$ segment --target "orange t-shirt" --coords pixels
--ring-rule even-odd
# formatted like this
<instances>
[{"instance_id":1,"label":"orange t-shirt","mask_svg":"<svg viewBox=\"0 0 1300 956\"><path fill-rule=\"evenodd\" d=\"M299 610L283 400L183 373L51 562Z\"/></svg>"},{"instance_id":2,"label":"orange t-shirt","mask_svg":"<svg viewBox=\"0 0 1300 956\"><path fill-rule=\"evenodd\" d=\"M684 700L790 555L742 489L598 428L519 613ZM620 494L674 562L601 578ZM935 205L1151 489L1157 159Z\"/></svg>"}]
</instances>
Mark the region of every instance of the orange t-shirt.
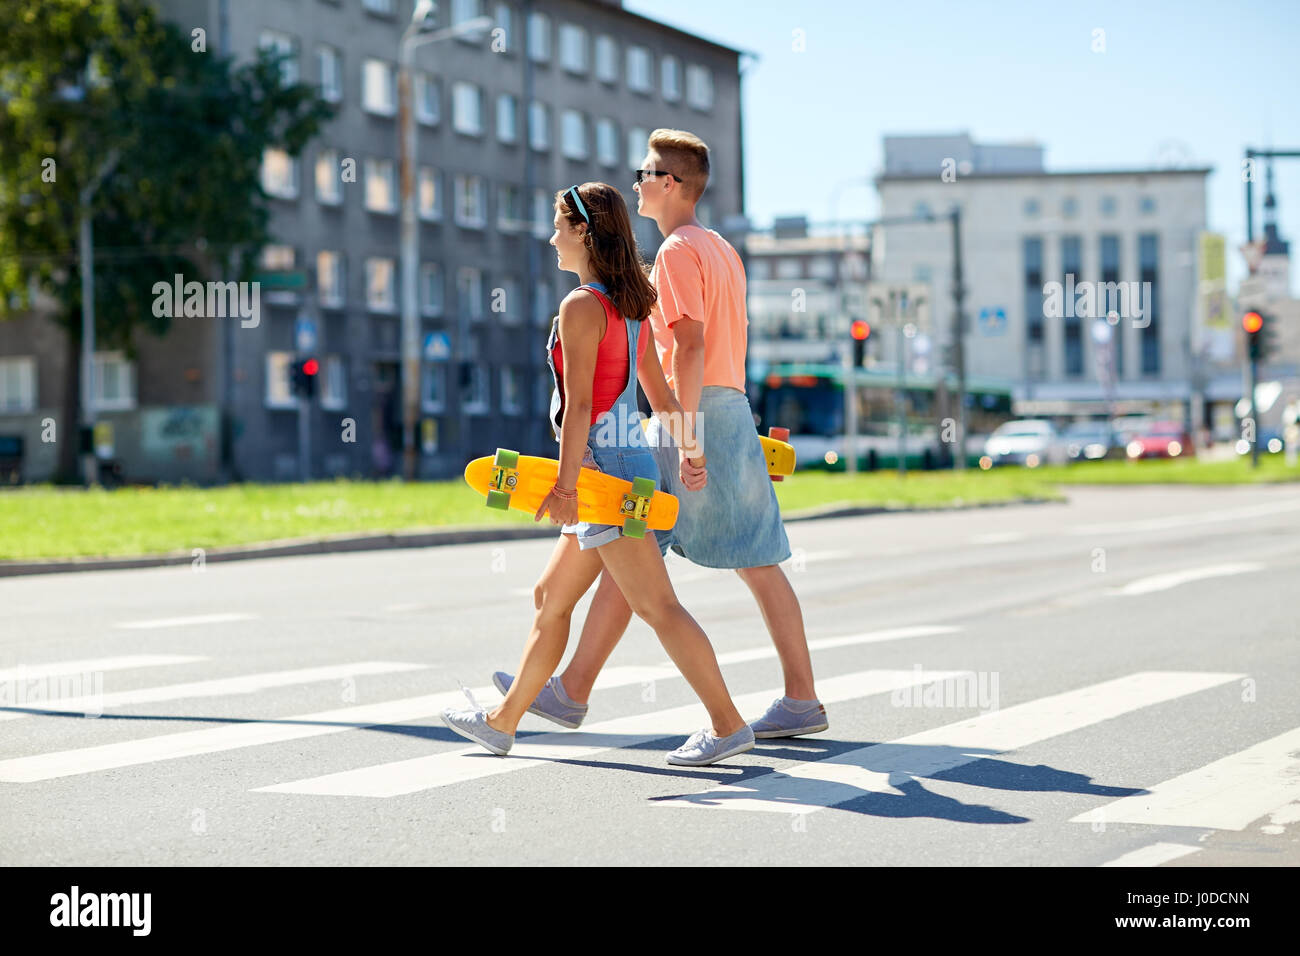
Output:
<instances>
[{"instance_id":1,"label":"orange t-shirt","mask_svg":"<svg viewBox=\"0 0 1300 956\"><path fill-rule=\"evenodd\" d=\"M672 374L672 362L675 344L671 326L684 316L702 323L705 343L703 386L727 386L744 392L747 339L746 282L742 261L734 248L714 230L688 225L675 229L659 247L649 278L659 294L650 316L658 353L668 385L676 389Z\"/></svg>"}]
</instances>

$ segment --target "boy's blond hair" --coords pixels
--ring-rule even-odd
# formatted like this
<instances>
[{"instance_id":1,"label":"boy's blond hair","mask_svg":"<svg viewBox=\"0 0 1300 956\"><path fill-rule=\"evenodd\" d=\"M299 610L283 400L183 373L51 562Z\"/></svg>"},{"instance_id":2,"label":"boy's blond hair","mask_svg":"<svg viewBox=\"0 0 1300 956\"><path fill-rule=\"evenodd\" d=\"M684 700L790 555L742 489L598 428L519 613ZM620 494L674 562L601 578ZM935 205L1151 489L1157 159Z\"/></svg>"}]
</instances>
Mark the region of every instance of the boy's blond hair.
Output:
<instances>
[{"instance_id":1,"label":"boy's blond hair","mask_svg":"<svg viewBox=\"0 0 1300 956\"><path fill-rule=\"evenodd\" d=\"M649 148L657 152L674 173L682 178L684 195L697 203L707 187L710 176L709 150L706 144L695 134L683 130L660 128L651 132L648 143Z\"/></svg>"}]
</instances>

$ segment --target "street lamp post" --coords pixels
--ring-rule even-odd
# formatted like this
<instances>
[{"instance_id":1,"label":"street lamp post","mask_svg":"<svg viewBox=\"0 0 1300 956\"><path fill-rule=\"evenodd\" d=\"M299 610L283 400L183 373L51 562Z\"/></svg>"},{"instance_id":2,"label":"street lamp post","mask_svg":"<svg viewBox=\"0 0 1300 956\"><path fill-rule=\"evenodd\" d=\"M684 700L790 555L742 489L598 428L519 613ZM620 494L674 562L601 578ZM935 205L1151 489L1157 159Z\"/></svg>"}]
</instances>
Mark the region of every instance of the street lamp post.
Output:
<instances>
[{"instance_id":1,"label":"street lamp post","mask_svg":"<svg viewBox=\"0 0 1300 956\"><path fill-rule=\"evenodd\" d=\"M81 401L83 428L89 433L89 446L83 456L83 480L90 487L98 482L98 459L94 441L95 415L94 373L95 330L92 202L103 180L113 172L120 158L119 150L113 149L98 168L93 178L79 193L79 251L82 306Z\"/></svg>"},{"instance_id":2,"label":"street lamp post","mask_svg":"<svg viewBox=\"0 0 1300 956\"><path fill-rule=\"evenodd\" d=\"M494 23L490 17L479 17L443 30L431 30L436 9L433 0L418 0L410 23L403 32L399 46L398 106L399 144L399 169L401 204L400 266L401 272L401 322L403 473L404 480L413 480L417 475L415 430L419 412L420 376L420 326L417 304L417 276L419 252L414 182L416 163L416 141L411 91L411 71L416 47L430 42L486 31Z\"/></svg>"}]
</instances>

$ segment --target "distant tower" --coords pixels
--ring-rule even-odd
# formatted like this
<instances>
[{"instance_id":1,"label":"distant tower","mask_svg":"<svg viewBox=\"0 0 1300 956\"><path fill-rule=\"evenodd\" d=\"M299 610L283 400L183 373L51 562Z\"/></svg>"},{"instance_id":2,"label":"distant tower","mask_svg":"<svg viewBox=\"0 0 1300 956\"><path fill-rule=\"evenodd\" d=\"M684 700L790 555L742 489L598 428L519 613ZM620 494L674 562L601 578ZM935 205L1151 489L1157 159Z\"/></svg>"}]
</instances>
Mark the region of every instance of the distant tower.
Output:
<instances>
[{"instance_id":1,"label":"distant tower","mask_svg":"<svg viewBox=\"0 0 1300 956\"><path fill-rule=\"evenodd\" d=\"M1266 195L1264 201L1263 227L1265 247L1263 256L1256 274L1263 279L1269 299L1289 297L1290 280L1289 243L1279 236L1277 224L1277 202L1274 190L1273 165L1270 157L1266 171Z\"/></svg>"}]
</instances>

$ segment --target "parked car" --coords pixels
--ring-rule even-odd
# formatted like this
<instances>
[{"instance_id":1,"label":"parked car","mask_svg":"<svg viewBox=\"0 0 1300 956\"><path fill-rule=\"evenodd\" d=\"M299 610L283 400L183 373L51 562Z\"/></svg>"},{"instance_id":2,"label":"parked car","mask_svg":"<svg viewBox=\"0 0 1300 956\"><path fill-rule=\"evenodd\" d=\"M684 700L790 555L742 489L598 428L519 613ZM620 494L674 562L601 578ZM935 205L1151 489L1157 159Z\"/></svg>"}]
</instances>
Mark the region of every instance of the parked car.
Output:
<instances>
[{"instance_id":1,"label":"parked car","mask_svg":"<svg viewBox=\"0 0 1300 956\"><path fill-rule=\"evenodd\" d=\"M1261 428L1257 436L1258 445L1261 453L1279 453L1285 450L1286 443L1283 431L1275 428ZM1239 455L1246 455L1250 453L1250 443L1242 438L1236 442L1235 449Z\"/></svg>"},{"instance_id":2,"label":"parked car","mask_svg":"<svg viewBox=\"0 0 1300 956\"><path fill-rule=\"evenodd\" d=\"M1124 444L1114 429L1106 421L1085 421L1072 423L1062 432L1061 439L1065 446L1067 458L1072 462L1098 460L1122 455Z\"/></svg>"},{"instance_id":3,"label":"parked car","mask_svg":"<svg viewBox=\"0 0 1300 956\"><path fill-rule=\"evenodd\" d=\"M987 468L1000 464L1021 464L1032 468L1047 464L1060 464L1065 462L1066 454L1058 432L1050 421L1033 419L1008 421L996 428L986 441L981 467Z\"/></svg>"},{"instance_id":4,"label":"parked car","mask_svg":"<svg viewBox=\"0 0 1300 956\"><path fill-rule=\"evenodd\" d=\"M1154 457L1185 457L1195 455L1195 448L1193 439L1180 422L1166 421L1157 421L1131 438L1126 445L1126 455L1131 459Z\"/></svg>"}]
</instances>

